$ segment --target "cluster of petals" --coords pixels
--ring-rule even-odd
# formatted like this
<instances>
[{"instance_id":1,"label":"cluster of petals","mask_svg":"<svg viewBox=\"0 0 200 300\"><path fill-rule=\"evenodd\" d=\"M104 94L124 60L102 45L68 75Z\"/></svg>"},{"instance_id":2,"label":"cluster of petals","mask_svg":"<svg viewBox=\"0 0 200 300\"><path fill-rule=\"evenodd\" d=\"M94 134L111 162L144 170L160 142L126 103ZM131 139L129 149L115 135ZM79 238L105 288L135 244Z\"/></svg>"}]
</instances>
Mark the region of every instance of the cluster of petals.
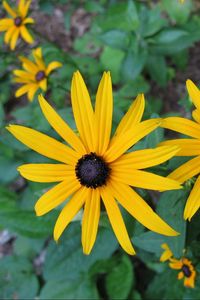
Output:
<instances>
[{"instance_id":1,"label":"cluster of petals","mask_svg":"<svg viewBox=\"0 0 200 300\"><path fill-rule=\"evenodd\" d=\"M10 16L11 17L7 18L0 19L0 32L6 32L4 38L5 43L10 45L11 50L14 50L16 46L17 42L20 36L24 41L25 41L31 45L34 41L31 35L27 29L27 27L26 29L27 24L33 24L34 22L33 18L27 17L27 16L31 0L20 0L17 8L14 9L10 7L10 5L5 1L3 1L3 5L5 9Z\"/></svg>"},{"instance_id":2,"label":"cluster of petals","mask_svg":"<svg viewBox=\"0 0 200 300\"><path fill-rule=\"evenodd\" d=\"M64 202L65 206L61 211L54 228L54 239L57 241L67 226L73 219L82 207L83 208L82 225L82 244L84 254L90 254L96 239L102 203L105 208L113 230L122 248L128 253L134 255L135 251L132 245L121 214L120 206L124 207L129 213L147 228L158 233L175 237L178 233L156 214L153 210L132 187L144 188L155 190L165 190L180 189L181 187L177 181L157 175L143 169L151 167L167 161L179 151L178 146L163 146L152 149L137 150L126 153L130 148L160 125L162 119L153 119L141 121L144 112L145 102L143 93L138 96L122 119L113 135L111 137L113 106L112 86L110 72L104 72L97 91L95 107L93 108L89 94L81 74L77 70L72 78L71 95L72 107L78 135L72 130L43 97L39 95L39 101L42 112L49 123L65 142L64 143L30 128L18 125L11 125L7 128L17 139L35 151L49 158L56 160L60 164L26 164L19 167L20 174L27 179L38 182L57 182L59 183L42 195L35 205L36 214L40 216L47 213ZM82 183L76 172L80 162L86 157L95 156L107 166L109 173L104 184L91 187ZM89 174L84 171L82 176L88 178ZM99 170L88 170L93 173Z\"/></svg>"}]
</instances>

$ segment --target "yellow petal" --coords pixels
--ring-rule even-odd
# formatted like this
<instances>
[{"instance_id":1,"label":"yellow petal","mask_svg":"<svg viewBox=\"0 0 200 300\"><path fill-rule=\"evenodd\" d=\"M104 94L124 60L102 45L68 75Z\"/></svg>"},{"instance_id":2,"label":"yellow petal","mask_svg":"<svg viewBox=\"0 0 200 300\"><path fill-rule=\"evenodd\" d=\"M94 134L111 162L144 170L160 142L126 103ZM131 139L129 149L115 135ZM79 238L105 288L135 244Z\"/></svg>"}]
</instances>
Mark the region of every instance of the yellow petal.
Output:
<instances>
[{"instance_id":1,"label":"yellow petal","mask_svg":"<svg viewBox=\"0 0 200 300\"><path fill-rule=\"evenodd\" d=\"M200 125L196 123L195 122L184 118L178 117L169 117L167 118L162 120L162 122L160 126L164 128L170 129L183 134L186 135L196 138L200 139Z\"/></svg>"},{"instance_id":2,"label":"yellow petal","mask_svg":"<svg viewBox=\"0 0 200 300\"><path fill-rule=\"evenodd\" d=\"M95 242L97 233L100 215L100 196L99 189L90 189L90 192L85 202L83 218L82 225L82 242L83 250L84 254L88 255L91 251Z\"/></svg>"},{"instance_id":3,"label":"yellow petal","mask_svg":"<svg viewBox=\"0 0 200 300\"><path fill-rule=\"evenodd\" d=\"M31 79L22 78L18 77L14 77L13 80L14 82L19 83L27 83L31 84L33 83L29 80Z\"/></svg>"},{"instance_id":4,"label":"yellow petal","mask_svg":"<svg viewBox=\"0 0 200 300\"><path fill-rule=\"evenodd\" d=\"M74 132L68 125L56 112L48 103L41 94L38 98L40 105L40 106L45 117L50 124L59 135L68 143L79 153L81 157L83 155L87 152L86 151L82 143L79 138Z\"/></svg>"},{"instance_id":5,"label":"yellow petal","mask_svg":"<svg viewBox=\"0 0 200 300\"><path fill-rule=\"evenodd\" d=\"M145 101L144 96L143 94L139 94L135 100L133 102L129 109L120 122L118 126L115 134L118 135L118 134L122 134L134 127L135 125L136 124L140 122L143 115L144 110L145 106Z\"/></svg>"},{"instance_id":6,"label":"yellow petal","mask_svg":"<svg viewBox=\"0 0 200 300\"><path fill-rule=\"evenodd\" d=\"M35 22L33 18L27 17L29 18L24 19L23 22L24 26L26 24L34 24Z\"/></svg>"},{"instance_id":7,"label":"yellow petal","mask_svg":"<svg viewBox=\"0 0 200 300\"><path fill-rule=\"evenodd\" d=\"M13 19L9 18L3 18L5 19L0 19L0 31L6 31L10 29L10 27L13 27L14 25Z\"/></svg>"},{"instance_id":8,"label":"yellow petal","mask_svg":"<svg viewBox=\"0 0 200 300\"><path fill-rule=\"evenodd\" d=\"M39 82L39 85L42 90L45 91L47 90L47 79L45 78Z\"/></svg>"},{"instance_id":9,"label":"yellow petal","mask_svg":"<svg viewBox=\"0 0 200 300\"><path fill-rule=\"evenodd\" d=\"M25 0L19 0L18 9L19 12L22 17L24 9L25 4Z\"/></svg>"},{"instance_id":10,"label":"yellow petal","mask_svg":"<svg viewBox=\"0 0 200 300\"><path fill-rule=\"evenodd\" d=\"M31 2L31 0L27 0L24 6L23 14L23 18L25 18L27 16L28 12Z\"/></svg>"},{"instance_id":11,"label":"yellow petal","mask_svg":"<svg viewBox=\"0 0 200 300\"><path fill-rule=\"evenodd\" d=\"M34 41L32 37L25 26L21 26L20 29L20 33L22 37L27 43L32 44Z\"/></svg>"},{"instance_id":12,"label":"yellow petal","mask_svg":"<svg viewBox=\"0 0 200 300\"><path fill-rule=\"evenodd\" d=\"M62 63L55 61L52 62L47 66L46 73L47 76L54 70L57 68L62 67Z\"/></svg>"},{"instance_id":13,"label":"yellow petal","mask_svg":"<svg viewBox=\"0 0 200 300\"><path fill-rule=\"evenodd\" d=\"M23 177L29 180L37 182L57 182L66 180L70 177L71 179L72 175L74 175L75 171L73 167L65 164L43 164L39 163L41 164L25 164L18 167L18 170Z\"/></svg>"},{"instance_id":14,"label":"yellow petal","mask_svg":"<svg viewBox=\"0 0 200 300\"><path fill-rule=\"evenodd\" d=\"M197 109L200 109L200 91L196 85L190 80L187 80L186 83L187 89L190 97L193 103Z\"/></svg>"},{"instance_id":15,"label":"yellow petal","mask_svg":"<svg viewBox=\"0 0 200 300\"><path fill-rule=\"evenodd\" d=\"M48 136L33 129L18 125L10 125L7 129L20 141L35 151L45 156L56 160L62 162L72 165L76 164L77 160L80 158L76 152L67 146Z\"/></svg>"},{"instance_id":16,"label":"yellow petal","mask_svg":"<svg viewBox=\"0 0 200 300\"><path fill-rule=\"evenodd\" d=\"M170 259L173 255L173 254L171 250L167 244L165 242L161 247L165 250L162 254L160 258L160 261L163 262L164 262Z\"/></svg>"},{"instance_id":17,"label":"yellow petal","mask_svg":"<svg viewBox=\"0 0 200 300\"><path fill-rule=\"evenodd\" d=\"M173 258L171 259L169 264L170 268L175 269L177 270L182 269L183 264L182 261L183 260L178 260Z\"/></svg>"},{"instance_id":18,"label":"yellow petal","mask_svg":"<svg viewBox=\"0 0 200 300\"><path fill-rule=\"evenodd\" d=\"M111 191L113 195L126 210L135 218L142 224L149 229L158 233L169 236L175 236L179 234L174 230L156 214L146 202L132 189L129 186L122 183L118 182L111 181L109 185L111 187L112 191Z\"/></svg>"},{"instance_id":19,"label":"yellow petal","mask_svg":"<svg viewBox=\"0 0 200 300\"><path fill-rule=\"evenodd\" d=\"M54 240L57 242L63 232L81 208L86 200L88 196L89 192L88 194L89 189L84 187L81 187L72 197L62 210L56 222L54 229Z\"/></svg>"},{"instance_id":20,"label":"yellow petal","mask_svg":"<svg viewBox=\"0 0 200 300\"><path fill-rule=\"evenodd\" d=\"M178 273L178 278L177 276L178 280L179 280L183 279L184 275L184 273L182 271Z\"/></svg>"},{"instance_id":21,"label":"yellow petal","mask_svg":"<svg viewBox=\"0 0 200 300\"><path fill-rule=\"evenodd\" d=\"M184 211L184 218L185 220L189 219L189 222L195 213L196 213L200 206L200 177L199 175L190 194L187 200L186 205Z\"/></svg>"},{"instance_id":22,"label":"yellow petal","mask_svg":"<svg viewBox=\"0 0 200 300\"><path fill-rule=\"evenodd\" d=\"M110 74L109 72L104 72L104 73L99 85L96 97L95 110L95 122L96 136L98 137L96 140L97 144L96 147L95 152L100 155L103 155L107 148L110 140L111 129L112 125L113 100L112 91L112 86Z\"/></svg>"},{"instance_id":23,"label":"yellow petal","mask_svg":"<svg viewBox=\"0 0 200 300\"><path fill-rule=\"evenodd\" d=\"M47 213L59 205L66 200L69 196L75 192L81 187L77 179L73 176L69 176L68 180L62 182L58 184L49 190L43 195L40 197L35 206L35 210L38 217Z\"/></svg>"},{"instance_id":24,"label":"yellow petal","mask_svg":"<svg viewBox=\"0 0 200 300\"><path fill-rule=\"evenodd\" d=\"M21 56L19 58L20 60L23 64L23 68L27 70L28 72L33 74L35 77L35 75L39 70L37 66L38 65L36 65L31 61L25 57Z\"/></svg>"},{"instance_id":25,"label":"yellow petal","mask_svg":"<svg viewBox=\"0 0 200 300\"><path fill-rule=\"evenodd\" d=\"M14 50L16 46L17 41L19 37L20 29L16 28L15 29L15 30L12 35L10 43L10 46L11 50Z\"/></svg>"},{"instance_id":26,"label":"yellow petal","mask_svg":"<svg viewBox=\"0 0 200 300\"><path fill-rule=\"evenodd\" d=\"M5 36L4 40L7 45L10 41L14 32L15 32L15 27L14 26L10 28L9 28L5 34Z\"/></svg>"},{"instance_id":27,"label":"yellow petal","mask_svg":"<svg viewBox=\"0 0 200 300\"><path fill-rule=\"evenodd\" d=\"M15 93L15 97L20 97L25 94L28 93L28 92L32 86L32 84L26 84L24 85L18 89L17 90Z\"/></svg>"},{"instance_id":28,"label":"yellow petal","mask_svg":"<svg viewBox=\"0 0 200 300\"><path fill-rule=\"evenodd\" d=\"M38 89L39 88L37 84L32 84L28 92L28 100L31 101L33 100L35 94Z\"/></svg>"},{"instance_id":29,"label":"yellow petal","mask_svg":"<svg viewBox=\"0 0 200 300\"><path fill-rule=\"evenodd\" d=\"M180 184L176 181L169 178L166 178L152 173L139 170L135 170L131 168L117 167L116 168L112 168L112 172L111 176L115 181L130 185L134 187L144 188L154 190L161 190L163 191L168 190L179 189L181 188Z\"/></svg>"},{"instance_id":30,"label":"yellow petal","mask_svg":"<svg viewBox=\"0 0 200 300\"><path fill-rule=\"evenodd\" d=\"M29 80L35 82L36 80L35 81L35 76L32 74L28 72L21 70L15 70L13 71L14 75L15 75L22 78L29 79L31 79Z\"/></svg>"},{"instance_id":31,"label":"yellow petal","mask_svg":"<svg viewBox=\"0 0 200 300\"><path fill-rule=\"evenodd\" d=\"M166 146L171 146L176 145L178 146L180 150L176 153L176 156L191 156L200 155L200 140L194 139L173 139L175 140L171 140L160 143L159 145Z\"/></svg>"},{"instance_id":32,"label":"yellow petal","mask_svg":"<svg viewBox=\"0 0 200 300\"><path fill-rule=\"evenodd\" d=\"M194 282L194 278L190 277L186 278L188 277L185 277L184 282L184 286L190 288L194 288L195 287Z\"/></svg>"},{"instance_id":33,"label":"yellow petal","mask_svg":"<svg viewBox=\"0 0 200 300\"><path fill-rule=\"evenodd\" d=\"M178 181L178 182L183 183L187 180L191 178L199 173L200 173L200 156L199 156L190 160L179 167L174 171L168 175L168 177Z\"/></svg>"},{"instance_id":34,"label":"yellow petal","mask_svg":"<svg viewBox=\"0 0 200 300\"><path fill-rule=\"evenodd\" d=\"M113 161L123 154L125 152L132 146L137 142L155 129L160 125L160 119L149 119L151 120L144 121L140 123L135 125L133 129L127 131L123 134L118 135L114 137L111 141L110 145L104 156L107 162L109 162Z\"/></svg>"},{"instance_id":35,"label":"yellow petal","mask_svg":"<svg viewBox=\"0 0 200 300\"><path fill-rule=\"evenodd\" d=\"M95 148L94 127L94 114L89 94L83 79L79 71L75 72L72 79L71 94L72 107L75 120L77 128L80 134L81 139L89 152L94 152Z\"/></svg>"},{"instance_id":36,"label":"yellow petal","mask_svg":"<svg viewBox=\"0 0 200 300\"><path fill-rule=\"evenodd\" d=\"M3 5L6 11L14 18L17 16L16 12L10 7L6 1L3 1Z\"/></svg>"},{"instance_id":37,"label":"yellow petal","mask_svg":"<svg viewBox=\"0 0 200 300\"><path fill-rule=\"evenodd\" d=\"M42 50L41 48L37 48L32 52L33 54L33 56L37 65L40 70L44 70L45 72L46 67L42 57Z\"/></svg>"},{"instance_id":38,"label":"yellow petal","mask_svg":"<svg viewBox=\"0 0 200 300\"><path fill-rule=\"evenodd\" d=\"M134 169L141 169L148 168L153 166L158 165L168 160L176 154L179 150L180 149L176 146L163 146L152 149L139 150L123 155L111 164L111 170L113 166L117 168L119 166L128 167Z\"/></svg>"},{"instance_id":39,"label":"yellow petal","mask_svg":"<svg viewBox=\"0 0 200 300\"><path fill-rule=\"evenodd\" d=\"M114 232L121 246L128 254L132 255L136 254L130 240L119 208L109 189L109 185L107 188L101 188L100 190L101 196L105 206L108 216L109 219Z\"/></svg>"},{"instance_id":40,"label":"yellow petal","mask_svg":"<svg viewBox=\"0 0 200 300\"><path fill-rule=\"evenodd\" d=\"M194 111L193 109L192 115L193 119L198 123L200 123L200 110L196 109Z\"/></svg>"}]
</instances>

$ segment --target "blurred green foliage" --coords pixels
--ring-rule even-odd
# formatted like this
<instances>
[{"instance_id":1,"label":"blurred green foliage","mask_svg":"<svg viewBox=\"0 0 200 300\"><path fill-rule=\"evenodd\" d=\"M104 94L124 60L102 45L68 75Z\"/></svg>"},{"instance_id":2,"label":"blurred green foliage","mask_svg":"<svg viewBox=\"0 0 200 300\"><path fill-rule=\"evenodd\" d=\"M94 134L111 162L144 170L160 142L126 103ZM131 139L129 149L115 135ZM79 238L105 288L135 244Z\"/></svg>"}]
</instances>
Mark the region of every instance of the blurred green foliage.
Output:
<instances>
[{"instance_id":1,"label":"blurred green foliage","mask_svg":"<svg viewBox=\"0 0 200 300\"><path fill-rule=\"evenodd\" d=\"M10 123L19 123L47 133L51 136L55 135L42 115L35 96L33 103L28 103L26 96L20 99L14 97L16 86L12 80L12 70L21 67L17 56L23 54L29 55L31 51L28 46L19 48L16 52L9 52L0 36L0 162L0 228L9 236L5 242L0 238L0 249L7 246L8 250L0 259L0 299L78 299L200 299L200 280L198 276L195 289L184 288L182 282L177 280L177 272L168 268L168 263L160 263L159 258L162 252L160 245L164 242L168 243L177 258L181 257L184 251L196 266L197 272L200 271L199 259L200 217L198 213L189 225L182 218L185 201L189 192L188 184L180 191L172 191L154 195L146 191L138 190L148 203L154 207L160 216L181 233L178 237L166 237L146 230L122 210L131 237L137 251L137 257L130 257L124 253L118 245L105 215L101 216L98 238L91 255L83 256L80 241L80 219L73 222L66 231L57 245L52 239L53 228L59 209L43 217L36 217L34 211L34 203L49 185L27 182L19 176L16 168L23 163L48 161L17 142L6 130L5 126ZM50 77L46 98L54 105L71 127L75 129L70 103L70 83L73 72L78 69L82 72L89 88L93 99L103 70L111 70L114 92L114 108L113 127L114 129L135 96L142 92L148 95L145 113L145 118L159 116L163 111L164 104L161 98L151 94L151 86L166 87L169 81L175 79L177 71L184 71L188 64L189 50L196 42L200 41L200 16L192 0L186 0L183 6L176 0L148 1L104 1L55 1L39 0L38 12L52 16L55 9L67 4L67 9L63 11L63 21L66 32L70 32L72 19L80 7L90 18L90 28L81 36L74 35L71 48L68 52L44 36L39 35L33 26L36 42L42 47L46 63L59 59L64 65ZM158 129L136 145L138 149L154 147L164 139L164 130ZM176 158L151 170L164 176L183 162L186 158ZM180 103L189 114L191 106L186 96ZM169 114L169 110L163 112Z\"/></svg>"}]
</instances>

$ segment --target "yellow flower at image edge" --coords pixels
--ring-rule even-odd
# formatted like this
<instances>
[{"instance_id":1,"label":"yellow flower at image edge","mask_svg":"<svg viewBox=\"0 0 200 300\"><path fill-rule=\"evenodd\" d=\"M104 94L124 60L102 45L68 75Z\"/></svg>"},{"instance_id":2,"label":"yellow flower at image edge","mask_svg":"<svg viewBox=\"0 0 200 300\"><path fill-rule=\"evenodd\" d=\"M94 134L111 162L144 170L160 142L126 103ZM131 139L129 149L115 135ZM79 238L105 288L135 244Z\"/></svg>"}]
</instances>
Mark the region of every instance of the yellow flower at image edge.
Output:
<instances>
[{"instance_id":1,"label":"yellow flower at image edge","mask_svg":"<svg viewBox=\"0 0 200 300\"><path fill-rule=\"evenodd\" d=\"M36 202L35 209L38 216L44 215L65 201L71 195L71 199L64 206L58 218L54 230L54 239L57 241L67 226L82 207L84 207L82 221L82 244L84 253L89 255L95 242L98 228L102 200L112 227L119 242L126 252L133 255L135 253L127 232L118 203L147 228L161 234L172 236L179 234L163 221L151 208L130 186L158 190L180 189L180 185L176 181L141 170L162 163L175 155L178 150L176 146L166 146L153 149L138 150L130 153L125 153L129 148L159 126L161 119L152 119L141 122L145 104L143 95L139 95L130 107L118 126L115 133L111 139L112 116L113 110L112 86L110 73L105 71L98 88L96 99L95 108L93 109L88 91L80 73L75 71L72 81L71 94L72 108L79 135L77 135L55 111L42 96L38 97L43 114L54 129L70 146L62 143L44 134L29 128L17 125L11 125L7 128L17 139L40 154L60 162L59 164L27 164L20 166L18 170L24 178L38 182L60 182L48 191Z\"/></svg>"},{"instance_id":2,"label":"yellow flower at image edge","mask_svg":"<svg viewBox=\"0 0 200 300\"><path fill-rule=\"evenodd\" d=\"M200 91L191 80L187 80L186 84L189 95L192 101L196 108L192 113L192 116L195 121L191 121L191 120L180 117L169 117L163 120L161 126L168 129L178 132L191 137L191 139L187 138L171 140L160 143L160 145L170 146L175 145L180 146L180 151L175 155L180 156L196 156L179 167L171 173L170 173L168 177L183 183L194 176L198 175L198 177L188 198L186 204L184 211L184 220L188 219L190 221L194 214L196 213L200 206L200 176L198 174L200 173Z\"/></svg>"},{"instance_id":3,"label":"yellow flower at image edge","mask_svg":"<svg viewBox=\"0 0 200 300\"><path fill-rule=\"evenodd\" d=\"M16 83L21 83L24 85L18 89L15 94L16 97L19 97L27 93L27 94L29 101L32 101L37 90L41 88L44 91L48 90L47 89L47 78L52 71L57 68L61 67L63 65L59 62L55 61L51 62L48 66L46 66L42 56L42 48L38 48L32 51L32 52L35 62L33 62L25 57L20 57L24 70L14 70L13 72L17 77L13 78Z\"/></svg>"},{"instance_id":4,"label":"yellow flower at image edge","mask_svg":"<svg viewBox=\"0 0 200 300\"><path fill-rule=\"evenodd\" d=\"M186 258L185 259L184 257L179 260L175 259L176 258L170 259L169 265L172 269L181 270L178 274L178 279L180 280L184 278L184 285L185 287L194 288L194 284L196 276L196 272L193 265L192 266L192 262Z\"/></svg>"},{"instance_id":5,"label":"yellow flower at image edge","mask_svg":"<svg viewBox=\"0 0 200 300\"><path fill-rule=\"evenodd\" d=\"M19 3L18 7L16 9L12 9L6 1L3 1L3 5L5 9L11 17L12 18L5 18L0 20L0 32L2 31L6 31L4 39L5 43L10 45L11 50L14 50L16 46L17 41L20 36L29 44L33 43L33 39L26 27L27 24L31 24L35 22L34 21L31 17L27 17L28 12L31 1L27 0L20 0Z\"/></svg>"}]
</instances>

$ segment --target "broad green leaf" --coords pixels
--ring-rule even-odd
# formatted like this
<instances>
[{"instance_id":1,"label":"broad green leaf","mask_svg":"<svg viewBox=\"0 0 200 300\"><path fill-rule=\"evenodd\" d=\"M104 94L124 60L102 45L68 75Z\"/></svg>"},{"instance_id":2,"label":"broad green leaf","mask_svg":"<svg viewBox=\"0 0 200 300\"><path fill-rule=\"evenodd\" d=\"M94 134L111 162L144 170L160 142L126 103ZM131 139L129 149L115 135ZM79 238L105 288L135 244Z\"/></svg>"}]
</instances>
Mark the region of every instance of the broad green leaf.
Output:
<instances>
[{"instance_id":1,"label":"broad green leaf","mask_svg":"<svg viewBox=\"0 0 200 300\"><path fill-rule=\"evenodd\" d=\"M137 236L134 236L132 240L134 245L139 248L144 250L148 252L154 253L159 257L161 254L163 250L161 248L162 243L166 242L164 236L150 231L147 232L145 232Z\"/></svg>"},{"instance_id":2,"label":"broad green leaf","mask_svg":"<svg viewBox=\"0 0 200 300\"><path fill-rule=\"evenodd\" d=\"M127 32L120 30L112 30L105 32L100 35L99 38L103 43L109 46L114 48L125 49L128 45L129 41L129 37L127 33Z\"/></svg>"},{"instance_id":3,"label":"broad green leaf","mask_svg":"<svg viewBox=\"0 0 200 300\"><path fill-rule=\"evenodd\" d=\"M183 3L179 2L181 1L162 0L162 5L165 10L168 14L172 20L179 24L185 24L189 17L193 8L193 2L192 0L188 0Z\"/></svg>"},{"instance_id":4,"label":"broad green leaf","mask_svg":"<svg viewBox=\"0 0 200 300\"><path fill-rule=\"evenodd\" d=\"M147 57L149 58L148 59L146 63L147 68L148 72L153 80L158 84L161 86L165 86L167 83L167 66L166 61L164 57L160 55L151 55Z\"/></svg>"}]
</instances>

